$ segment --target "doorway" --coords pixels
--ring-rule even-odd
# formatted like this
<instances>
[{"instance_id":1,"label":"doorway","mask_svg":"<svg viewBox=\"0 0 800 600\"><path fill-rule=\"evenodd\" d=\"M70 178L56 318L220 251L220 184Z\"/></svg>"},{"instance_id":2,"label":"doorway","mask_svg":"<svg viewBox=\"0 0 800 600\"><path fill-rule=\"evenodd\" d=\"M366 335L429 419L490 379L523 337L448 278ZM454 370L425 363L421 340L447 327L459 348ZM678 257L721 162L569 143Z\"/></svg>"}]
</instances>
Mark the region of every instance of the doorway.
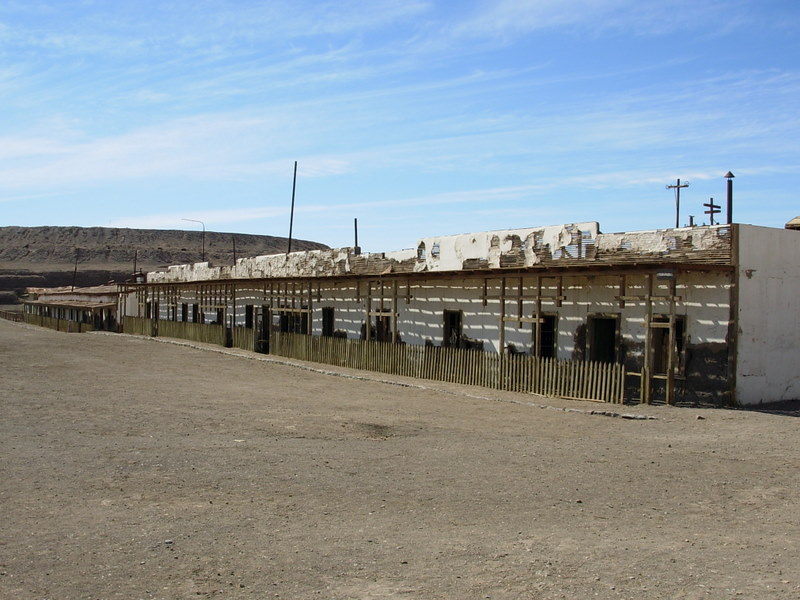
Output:
<instances>
[{"instance_id":1,"label":"doorway","mask_svg":"<svg viewBox=\"0 0 800 600\"><path fill-rule=\"evenodd\" d=\"M444 310L444 322L443 341L442 345L446 347L460 347L462 339L462 312L457 310Z\"/></svg>"},{"instance_id":2,"label":"doorway","mask_svg":"<svg viewBox=\"0 0 800 600\"><path fill-rule=\"evenodd\" d=\"M614 363L618 361L619 339L619 317L615 316L598 315L596 316L590 316L588 320L587 353L588 360L597 362L610 363Z\"/></svg>"}]
</instances>

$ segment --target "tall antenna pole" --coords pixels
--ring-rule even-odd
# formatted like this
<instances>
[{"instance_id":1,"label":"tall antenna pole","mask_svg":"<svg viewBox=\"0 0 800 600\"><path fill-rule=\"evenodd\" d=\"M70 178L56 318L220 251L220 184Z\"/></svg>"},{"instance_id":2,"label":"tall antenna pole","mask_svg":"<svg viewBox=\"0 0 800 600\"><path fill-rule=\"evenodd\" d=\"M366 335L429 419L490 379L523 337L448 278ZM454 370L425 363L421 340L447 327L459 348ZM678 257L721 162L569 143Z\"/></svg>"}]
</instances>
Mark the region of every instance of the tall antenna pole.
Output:
<instances>
[{"instance_id":1,"label":"tall antenna pole","mask_svg":"<svg viewBox=\"0 0 800 600\"><path fill-rule=\"evenodd\" d=\"M357 218L354 218L354 237L355 235L354 243L354 247L358 248L358 223Z\"/></svg>"},{"instance_id":2,"label":"tall antenna pole","mask_svg":"<svg viewBox=\"0 0 800 600\"><path fill-rule=\"evenodd\" d=\"M676 216L675 229L680 227L679 221L680 205L680 190L683 188L689 187L689 183L688 181L681 185L681 180L678 178L675 185L666 185L666 189L676 189Z\"/></svg>"},{"instance_id":3,"label":"tall antenna pole","mask_svg":"<svg viewBox=\"0 0 800 600\"><path fill-rule=\"evenodd\" d=\"M287 255L291 253L293 221L293 217L295 202L296 179L297 169L297 161L295 161L294 164L293 186L292 193L291 207L290 218L290 223L288 244Z\"/></svg>"}]
</instances>

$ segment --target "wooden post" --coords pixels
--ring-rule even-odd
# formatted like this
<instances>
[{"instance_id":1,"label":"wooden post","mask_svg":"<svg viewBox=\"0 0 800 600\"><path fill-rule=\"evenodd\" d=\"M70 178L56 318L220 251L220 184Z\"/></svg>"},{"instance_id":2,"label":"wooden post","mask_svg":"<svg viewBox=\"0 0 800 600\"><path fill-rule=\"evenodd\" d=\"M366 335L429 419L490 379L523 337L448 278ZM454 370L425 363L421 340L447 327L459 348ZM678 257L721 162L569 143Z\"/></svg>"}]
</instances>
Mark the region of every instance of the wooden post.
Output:
<instances>
[{"instance_id":1,"label":"wooden post","mask_svg":"<svg viewBox=\"0 0 800 600\"><path fill-rule=\"evenodd\" d=\"M313 327L313 313L312 309L313 299L313 285L311 280L309 280L308 283L307 307L308 311L306 315L307 321L307 329L308 335L313 335L312 325Z\"/></svg>"},{"instance_id":2,"label":"wooden post","mask_svg":"<svg viewBox=\"0 0 800 600\"><path fill-rule=\"evenodd\" d=\"M505 304L506 282L506 277L501 277L500 300L499 330L499 350L500 356L503 357L505 353ZM501 357L501 365L503 361Z\"/></svg>"},{"instance_id":3,"label":"wooden post","mask_svg":"<svg viewBox=\"0 0 800 600\"><path fill-rule=\"evenodd\" d=\"M541 324L542 320L541 316L542 296L542 280L541 276L536 276L536 286L537 292L535 310L535 320L533 324L534 330L534 355L537 357L541 357Z\"/></svg>"},{"instance_id":4,"label":"wooden post","mask_svg":"<svg viewBox=\"0 0 800 600\"><path fill-rule=\"evenodd\" d=\"M646 290L645 299L646 303L645 324L645 342L643 362L641 372L640 402L644 404L649 404L651 399L650 394L651 343L652 337L651 332L652 310L653 280L654 276L651 272L646 275Z\"/></svg>"},{"instance_id":5,"label":"wooden post","mask_svg":"<svg viewBox=\"0 0 800 600\"><path fill-rule=\"evenodd\" d=\"M398 300L398 284L397 279L393 280L392 301L392 341L394 344L398 343L398 317L399 313Z\"/></svg>"},{"instance_id":6,"label":"wooden post","mask_svg":"<svg viewBox=\"0 0 800 600\"><path fill-rule=\"evenodd\" d=\"M372 301L371 296L371 281L366 281L367 287L367 291L365 301L365 340L369 341L371 338L371 317L370 317Z\"/></svg>"},{"instance_id":7,"label":"wooden post","mask_svg":"<svg viewBox=\"0 0 800 600\"><path fill-rule=\"evenodd\" d=\"M667 373L666 388L666 402L669 406L674 403L674 385L675 381L674 372L676 343L675 334L677 283L677 273L675 273L669 285L670 299L670 305L668 339Z\"/></svg>"}]
</instances>

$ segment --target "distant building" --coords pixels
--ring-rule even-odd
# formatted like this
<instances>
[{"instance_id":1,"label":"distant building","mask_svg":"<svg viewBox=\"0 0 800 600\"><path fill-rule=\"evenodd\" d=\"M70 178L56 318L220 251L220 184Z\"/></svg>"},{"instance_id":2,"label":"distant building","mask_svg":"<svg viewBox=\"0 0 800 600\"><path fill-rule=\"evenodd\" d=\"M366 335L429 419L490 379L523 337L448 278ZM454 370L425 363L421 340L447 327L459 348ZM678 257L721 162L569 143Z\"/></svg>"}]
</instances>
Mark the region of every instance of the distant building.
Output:
<instances>
[{"instance_id":1,"label":"distant building","mask_svg":"<svg viewBox=\"0 0 800 600\"><path fill-rule=\"evenodd\" d=\"M120 291L117 285L98 286L81 288L64 287L58 288L28 288L23 308L25 322L41 325L64 331L75 332L94 330L116 331L118 326L118 310Z\"/></svg>"}]
</instances>

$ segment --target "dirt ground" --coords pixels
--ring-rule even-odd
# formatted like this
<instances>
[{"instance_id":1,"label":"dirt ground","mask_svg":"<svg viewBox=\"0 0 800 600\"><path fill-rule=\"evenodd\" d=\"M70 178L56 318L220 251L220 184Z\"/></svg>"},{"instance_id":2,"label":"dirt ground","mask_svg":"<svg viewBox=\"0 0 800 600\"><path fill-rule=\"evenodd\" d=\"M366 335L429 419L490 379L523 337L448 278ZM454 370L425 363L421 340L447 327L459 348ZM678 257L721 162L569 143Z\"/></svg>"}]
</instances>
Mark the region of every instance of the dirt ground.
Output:
<instances>
[{"instance_id":1,"label":"dirt ground","mask_svg":"<svg viewBox=\"0 0 800 600\"><path fill-rule=\"evenodd\" d=\"M340 371L335 375L277 362L255 354L109 334L65 334L0 320L0 478L0 597L4 599L199 598L441 598L800 598L800 500L800 421L796 417L743 411L657 407L614 407L372 375ZM590 414L594 408L655 417L648 420Z\"/></svg>"}]
</instances>

